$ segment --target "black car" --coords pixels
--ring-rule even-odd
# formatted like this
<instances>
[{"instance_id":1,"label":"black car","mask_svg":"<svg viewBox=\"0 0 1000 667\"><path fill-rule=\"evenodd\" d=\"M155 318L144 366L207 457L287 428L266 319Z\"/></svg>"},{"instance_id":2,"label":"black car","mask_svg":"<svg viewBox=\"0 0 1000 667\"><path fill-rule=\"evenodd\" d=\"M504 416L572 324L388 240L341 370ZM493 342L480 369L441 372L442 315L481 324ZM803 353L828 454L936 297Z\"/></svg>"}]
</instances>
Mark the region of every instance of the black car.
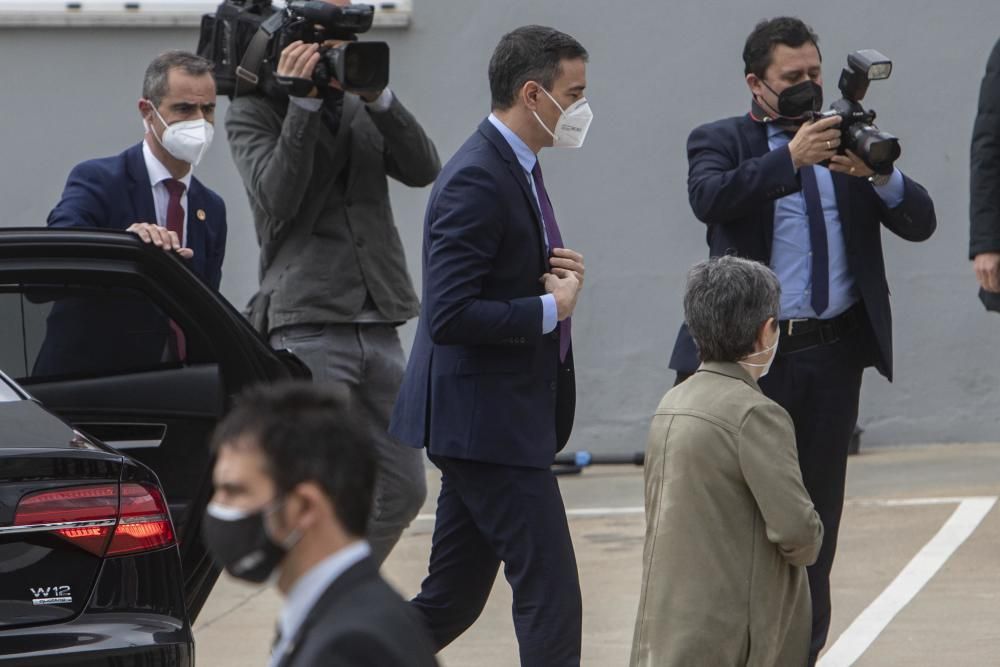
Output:
<instances>
[{"instance_id":1,"label":"black car","mask_svg":"<svg viewBox=\"0 0 1000 667\"><path fill-rule=\"evenodd\" d=\"M125 233L36 229L0 229L0 367L7 375L0 377L0 664L48 665L183 666L195 664L191 626L220 573L200 541L200 520L212 490L208 436L234 395L249 384L309 375L294 355L272 351L234 308L187 270L180 260Z\"/></svg>"}]
</instances>

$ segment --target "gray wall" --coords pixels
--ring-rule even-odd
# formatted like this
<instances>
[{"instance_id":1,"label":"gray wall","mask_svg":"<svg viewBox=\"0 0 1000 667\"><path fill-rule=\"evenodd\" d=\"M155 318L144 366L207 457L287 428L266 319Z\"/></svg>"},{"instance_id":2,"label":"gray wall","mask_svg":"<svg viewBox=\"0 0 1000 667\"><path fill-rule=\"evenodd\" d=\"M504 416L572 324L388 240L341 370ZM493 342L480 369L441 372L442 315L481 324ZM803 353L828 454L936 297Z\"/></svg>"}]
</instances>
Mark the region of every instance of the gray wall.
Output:
<instances>
[{"instance_id":1,"label":"gray wall","mask_svg":"<svg viewBox=\"0 0 1000 667\"><path fill-rule=\"evenodd\" d=\"M686 267L705 256L704 227L693 218L686 200L685 136L700 122L744 112L749 104L740 57L744 38L759 18L800 11L801 3L720 1L686 2L567 0L417 0L412 29L377 34L392 44L394 91L418 116L447 159L488 111L487 59L500 34L521 24L540 23L556 26L578 37L591 52L588 93L596 118L584 150L545 150L541 157L567 244L585 253L588 270L587 287L573 326L580 398L573 449L626 452L642 449L651 411L673 380L666 363L681 317L680 299ZM938 210L939 231L928 243L909 244L885 232L885 248L895 314L896 381L892 385L870 370L865 379L861 417L866 444L996 440L998 367L991 343L1000 325L980 307L967 255L968 148L979 85L988 52L1000 33L1000 4L994 0L967 0L958 4L924 0L844 1L815 6L804 18L818 30L826 63L826 98L837 97L836 79L848 50L877 47L897 64L891 80L874 83L865 102L879 111L881 126L903 138L902 169L929 188ZM136 108L142 73L151 56L167 48L195 46L196 30L7 30L0 30L0 135L5 145L0 177L3 226L43 224L71 166L85 158L116 153L141 137L141 123ZM244 194L222 132L197 174L228 201L230 234L222 289L234 303L243 304L255 288L257 253ZM393 204L415 278L419 282L419 239L427 191L393 185ZM404 345L408 350L413 324L404 328Z\"/></svg>"}]
</instances>

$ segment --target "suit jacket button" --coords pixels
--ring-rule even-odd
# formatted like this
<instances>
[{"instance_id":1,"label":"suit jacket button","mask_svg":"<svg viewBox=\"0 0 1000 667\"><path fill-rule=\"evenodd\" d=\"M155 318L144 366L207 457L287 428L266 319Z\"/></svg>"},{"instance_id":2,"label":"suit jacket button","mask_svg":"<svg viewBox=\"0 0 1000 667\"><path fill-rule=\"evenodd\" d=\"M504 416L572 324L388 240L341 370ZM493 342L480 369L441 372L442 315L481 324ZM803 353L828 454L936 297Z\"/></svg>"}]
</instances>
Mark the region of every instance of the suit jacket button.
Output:
<instances>
[{"instance_id":1,"label":"suit jacket button","mask_svg":"<svg viewBox=\"0 0 1000 667\"><path fill-rule=\"evenodd\" d=\"M557 382L553 380L554 381L550 381L549 386L550 390L554 392L557 390Z\"/></svg>"}]
</instances>

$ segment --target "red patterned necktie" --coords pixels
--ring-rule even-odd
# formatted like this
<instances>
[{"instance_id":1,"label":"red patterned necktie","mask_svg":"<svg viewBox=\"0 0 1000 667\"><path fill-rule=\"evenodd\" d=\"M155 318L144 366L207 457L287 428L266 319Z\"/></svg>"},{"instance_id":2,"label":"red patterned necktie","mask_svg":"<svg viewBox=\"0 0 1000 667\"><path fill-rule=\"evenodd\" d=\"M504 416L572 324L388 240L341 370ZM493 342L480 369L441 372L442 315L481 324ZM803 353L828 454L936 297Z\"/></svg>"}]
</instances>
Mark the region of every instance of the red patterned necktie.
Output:
<instances>
[{"instance_id":1,"label":"red patterned necktie","mask_svg":"<svg viewBox=\"0 0 1000 667\"><path fill-rule=\"evenodd\" d=\"M181 205L181 198L185 190L185 185L181 181L174 179L165 179L163 183L169 194L169 199L166 216L166 229L176 233L183 248L185 242L184 235L184 211Z\"/></svg>"},{"instance_id":2,"label":"red patterned necktie","mask_svg":"<svg viewBox=\"0 0 1000 667\"><path fill-rule=\"evenodd\" d=\"M185 184L178 180L170 178L162 181L169 194L169 198L166 216L166 227L168 231L175 232L182 247L185 247L184 228L184 211L181 205L181 198L186 188ZM186 361L186 341L184 333L172 318L169 323L172 330L178 361Z\"/></svg>"}]
</instances>

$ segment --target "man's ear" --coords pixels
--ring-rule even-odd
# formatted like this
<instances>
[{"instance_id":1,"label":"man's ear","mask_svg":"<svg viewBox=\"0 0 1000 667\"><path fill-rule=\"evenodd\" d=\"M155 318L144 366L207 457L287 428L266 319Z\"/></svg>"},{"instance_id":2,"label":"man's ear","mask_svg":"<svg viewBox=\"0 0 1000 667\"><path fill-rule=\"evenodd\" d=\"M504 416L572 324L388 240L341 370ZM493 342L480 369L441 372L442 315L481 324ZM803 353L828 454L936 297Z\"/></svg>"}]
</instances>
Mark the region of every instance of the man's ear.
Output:
<instances>
[{"instance_id":1,"label":"man's ear","mask_svg":"<svg viewBox=\"0 0 1000 667\"><path fill-rule=\"evenodd\" d=\"M331 510L330 501L319 485L313 481L306 481L299 484L289 495L289 504L294 503L293 507L288 507L286 516L292 525L303 531L307 531L321 521L324 515Z\"/></svg>"},{"instance_id":2,"label":"man's ear","mask_svg":"<svg viewBox=\"0 0 1000 667\"><path fill-rule=\"evenodd\" d=\"M519 92L519 95L522 102L529 110L536 111L539 100L539 96L542 95L540 85L534 81L529 81L524 84Z\"/></svg>"},{"instance_id":3,"label":"man's ear","mask_svg":"<svg viewBox=\"0 0 1000 667\"><path fill-rule=\"evenodd\" d=\"M145 98L140 98L137 103L137 107L143 119L152 124L154 115L153 112L153 107L151 101Z\"/></svg>"}]
</instances>

